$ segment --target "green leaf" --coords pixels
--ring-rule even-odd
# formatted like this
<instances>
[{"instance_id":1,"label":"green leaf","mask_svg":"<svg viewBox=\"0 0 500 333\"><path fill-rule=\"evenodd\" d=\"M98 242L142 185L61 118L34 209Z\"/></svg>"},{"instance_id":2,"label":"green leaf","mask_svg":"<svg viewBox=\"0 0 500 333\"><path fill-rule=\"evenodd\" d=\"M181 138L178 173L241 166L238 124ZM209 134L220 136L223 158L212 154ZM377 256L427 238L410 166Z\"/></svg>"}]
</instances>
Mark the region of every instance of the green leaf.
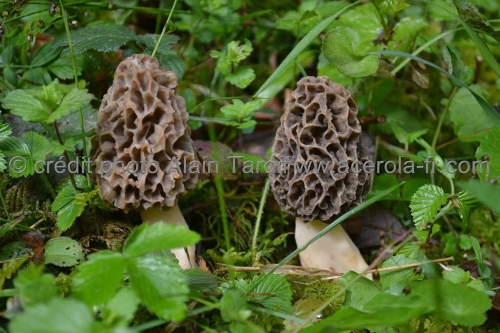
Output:
<instances>
[{"instance_id":1,"label":"green leaf","mask_svg":"<svg viewBox=\"0 0 500 333\"><path fill-rule=\"evenodd\" d=\"M238 99L233 99L231 104L223 106L220 110L228 120L235 121L247 120L253 117L254 113L258 109L260 105L260 101L252 101L245 103Z\"/></svg>"},{"instance_id":2,"label":"green leaf","mask_svg":"<svg viewBox=\"0 0 500 333\"><path fill-rule=\"evenodd\" d=\"M476 159L479 161L483 161L481 165L476 165L476 171L481 179L487 179L500 178L500 126L496 126L485 136L481 143L476 152ZM487 158L483 157L487 156Z\"/></svg>"},{"instance_id":3,"label":"green leaf","mask_svg":"<svg viewBox=\"0 0 500 333\"><path fill-rule=\"evenodd\" d=\"M394 28L394 34L388 45L388 49L395 49L403 51L407 51L412 45L414 38L419 32L428 27L429 24L423 19L418 17L402 17L396 24Z\"/></svg>"},{"instance_id":4,"label":"green leaf","mask_svg":"<svg viewBox=\"0 0 500 333\"><path fill-rule=\"evenodd\" d=\"M151 225L145 224L135 228L128 237L123 247L123 252L126 257L134 257L157 251L168 250L178 248L182 248L196 243L200 240L200 236L196 233L184 227L159 222Z\"/></svg>"},{"instance_id":5,"label":"green leaf","mask_svg":"<svg viewBox=\"0 0 500 333\"><path fill-rule=\"evenodd\" d=\"M50 124L69 114L73 111L75 111L87 104L93 99L93 94L88 94L86 89L73 88L64 97L60 103L55 110L54 110L46 121L46 122Z\"/></svg>"},{"instance_id":6,"label":"green leaf","mask_svg":"<svg viewBox=\"0 0 500 333\"><path fill-rule=\"evenodd\" d=\"M11 113L22 117L24 121L38 122L42 122L46 120L50 115L50 113L38 98L36 94L34 89L28 90L23 90L20 89L9 92L3 100L3 108L11 110Z\"/></svg>"},{"instance_id":7,"label":"green leaf","mask_svg":"<svg viewBox=\"0 0 500 333\"><path fill-rule=\"evenodd\" d=\"M466 271L461 268L457 266L452 265L447 269L443 270L443 278L454 283L461 284L466 284L469 282L470 278L470 272Z\"/></svg>"},{"instance_id":8,"label":"green leaf","mask_svg":"<svg viewBox=\"0 0 500 333\"><path fill-rule=\"evenodd\" d=\"M189 289L181 269L174 259L156 254L151 254L143 256L128 258L128 268L130 283L135 292L141 299L143 304L152 312L161 318L168 320L181 321L184 317L187 306L183 303L188 300Z\"/></svg>"},{"instance_id":9,"label":"green leaf","mask_svg":"<svg viewBox=\"0 0 500 333\"><path fill-rule=\"evenodd\" d=\"M136 39L136 34L124 26L116 24L104 25L88 26L71 32L71 38L74 54L78 55L90 49L93 49L100 52L106 52L113 51L130 41ZM64 34L54 40L54 47L63 47L68 46L68 42L65 34Z\"/></svg>"},{"instance_id":10,"label":"green leaf","mask_svg":"<svg viewBox=\"0 0 500 333\"><path fill-rule=\"evenodd\" d=\"M38 67L43 66L49 63L58 57L61 52L62 48L60 47L53 47L53 42L49 42L47 43L46 43L41 47L37 50L30 62L31 67Z\"/></svg>"},{"instance_id":11,"label":"green leaf","mask_svg":"<svg viewBox=\"0 0 500 333\"><path fill-rule=\"evenodd\" d=\"M351 271L344 274L342 276L340 283L346 290L346 294L344 302L344 306L351 307L355 309L362 309L363 305L372 299L376 295L380 292L379 288L378 288L376 283L356 273Z\"/></svg>"},{"instance_id":12,"label":"green leaf","mask_svg":"<svg viewBox=\"0 0 500 333\"><path fill-rule=\"evenodd\" d=\"M189 286L190 292L197 292L202 293L208 290L215 289L219 284L216 276L204 271L200 269L184 269L183 273Z\"/></svg>"},{"instance_id":13,"label":"green leaf","mask_svg":"<svg viewBox=\"0 0 500 333\"><path fill-rule=\"evenodd\" d=\"M77 333L95 333L92 329L93 317L89 310L83 303L70 299L54 299L46 303L33 306L26 309L20 314L12 319L9 325L9 331L12 333Z\"/></svg>"},{"instance_id":14,"label":"green leaf","mask_svg":"<svg viewBox=\"0 0 500 333\"><path fill-rule=\"evenodd\" d=\"M1 121L0 122L0 142L8 138L12 133L12 131L10 125Z\"/></svg>"},{"instance_id":15,"label":"green leaf","mask_svg":"<svg viewBox=\"0 0 500 333\"><path fill-rule=\"evenodd\" d=\"M469 192L473 195L482 203L491 209L498 214L500 214L500 207L498 204L498 198L500 198L500 186L491 184L483 183L476 181L471 181L469 182L457 182L457 186Z\"/></svg>"},{"instance_id":16,"label":"green leaf","mask_svg":"<svg viewBox=\"0 0 500 333\"><path fill-rule=\"evenodd\" d=\"M109 251L100 251L89 256L87 261L78 266L78 269L72 280L72 289L74 297L83 301L92 309L95 305L99 307L108 302L113 296L121 284L126 265L125 259L122 254Z\"/></svg>"},{"instance_id":17,"label":"green leaf","mask_svg":"<svg viewBox=\"0 0 500 333\"><path fill-rule=\"evenodd\" d=\"M52 212L57 212L57 223L59 228L63 231L68 229L73 223L83 212L87 204L90 197L88 193L82 193L78 192L72 187L65 187L60 191L52 204Z\"/></svg>"},{"instance_id":18,"label":"green leaf","mask_svg":"<svg viewBox=\"0 0 500 333\"><path fill-rule=\"evenodd\" d=\"M49 240L44 247L44 260L45 264L53 264L62 267L69 267L74 266L78 264L84 260L83 248L80 243L68 237L59 237Z\"/></svg>"},{"instance_id":19,"label":"green leaf","mask_svg":"<svg viewBox=\"0 0 500 333\"><path fill-rule=\"evenodd\" d=\"M464 228L468 228L471 213L471 209L476 208L478 203L476 199L469 193L466 191L462 191L458 193L456 199L455 197L455 202L459 204L458 211L460 216L464 224Z\"/></svg>"},{"instance_id":20,"label":"green leaf","mask_svg":"<svg viewBox=\"0 0 500 333\"><path fill-rule=\"evenodd\" d=\"M256 76L253 69L247 66L241 66L236 69L233 73L230 73L226 75L226 80L237 87L242 89L247 87L255 78Z\"/></svg>"},{"instance_id":21,"label":"green leaf","mask_svg":"<svg viewBox=\"0 0 500 333\"><path fill-rule=\"evenodd\" d=\"M228 288L224 293L220 303L222 320L225 322L229 322L234 320L239 321L244 321L251 315L251 311L248 309L248 305L246 299L246 295L241 290L234 288Z\"/></svg>"},{"instance_id":22,"label":"green leaf","mask_svg":"<svg viewBox=\"0 0 500 333\"><path fill-rule=\"evenodd\" d=\"M227 56L229 60L233 63L238 64L249 56L253 50L251 42L249 40L245 39L245 44L240 45L240 41L231 41L227 46Z\"/></svg>"},{"instance_id":23,"label":"green leaf","mask_svg":"<svg viewBox=\"0 0 500 333\"><path fill-rule=\"evenodd\" d=\"M59 78L64 80L73 79L74 77L74 70L72 61L71 57L67 56L68 57L61 57L45 68L51 72ZM81 75L84 62L84 58L81 56L75 56L75 59L77 71L77 75Z\"/></svg>"},{"instance_id":24,"label":"green leaf","mask_svg":"<svg viewBox=\"0 0 500 333\"><path fill-rule=\"evenodd\" d=\"M186 66L184 61L181 58L174 54L158 54L158 58L161 66L167 69L172 71L176 74L178 82L179 81L181 81L184 75L186 70Z\"/></svg>"},{"instance_id":25,"label":"green leaf","mask_svg":"<svg viewBox=\"0 0 500 333\"><path fill-rule=\"evenodd\" d=\"M52 147L47 139L41 135L35 132L24 132L20 138L10 137L0 141L0 150L7 156L12 156L9 162L9 175L14 178L32 175L36 172L41 172L43 169L43 164L36 162L45 162L47 156L53 147Z\"/></svg>"},{"instance_id":26,"label":"green leaf","mask_svg":"<svg viewBox=\"0 0 500 333\"><path fill-rule=\"evenodd\" d=\"M374 0L373 2L374 4L378 9L381 14L392 14L402 10L410 5L408 4L407 4L405 0Z\"/></svg>"},{"instance_id":27,"label":"green leaf","mask_svg":"<svg viewBox=\"0 0 500 333\"><path fill-rule=\"evenodd\" d=\"M377 56L370 55L366 56L360 50L360 41L359 34L354 30L350 28L340 26L328 32L323 42L323 51L326 58L343 73L352 77L362 77L374 74L378 68L378 60Z\"/></svg>"},{"instance_id":28,"label":"green leaf","mask_svg":"<svg viewBox=\"0 0 500 333\"><path fill-rule=\"evenodd\" d=\"M140 303L140 299L131 288L127 287L123 287L116 294L106 305L102 310L101 313L104 322L109 326L126 326L134 319L134 315Z\"/></svg>"},{"instance_id":29,"label":"green leaf","mask_svg":"<svg viewBox=\"0 0 500 333\"><path fill-rule=\"evenodd\" d=\"M260 284L261 276L254 276L246 291L251 292L248 296L250 302L255 302L267 309L287 314L293 314L293 307L291 303L292 297L292 292L289 284L285 277L277 274L274 274L269 276ZM269 294L267 295L259 295L257 294Z\"/></svg>"},{"instance_id":30,"label":"green leaf","mask_svg":"<svg viewBox=\"0 0 500 333\"><path fill-rule=\"evenodd\" d=\"M409 133L405 131L405 130L395 123L391 123L391 126L394 133L398 141L403 144L410 144L418 138L424 135L428 132L428 129L423 129L415 132Z\"/></svg>"},{"instance_id":31,"label":"green leaf","mask_svg":"<svg viewBox=\"0 0 500 333\"><path fill-rule=\"evenodd\" d=\"M500 38L500 33L494 30L492 26L488 22L485 18L473 4L468 1L460 0L453 0L454 3L457 9L460 19L473 29L488 34L496 39Z\"/></svg>"},{"instance_id":32,"label":"green leaf","mask_svg":"<svg viewBox=\"0 0 500 333\"><path fill-rule=\"evenodd\" d=\"M424 185L413 195L410 206L415 225L418 230L422 230L426 228L426 223L432 223L439 210L447 201L450 195L444 193L443 189L434 185Z\"/></svg>"},{"instance_id":33,"label":"green leaf","mask_svg":"<svg viewBox=\"0 0 500 333\"><path fill-rule=\"evenodd\" d=\"M37 304L46 302L55 297L62 296L62 290L54 284L54 276L50 274L42 274L43 266L35 267L32 263L27 270L20 271L14 281L14 285L18 293L23 308L27 308Z\"/></svg>"},{"instance_id":34,"label":"green leaf","mask_svg":"<svg viewBox=\"0 0 500 333\"><path fill-rule=\"evenodd\" d=\"M486 133L478 133L490 128L493 126L488 116L482 110L481 106L468 89L460 88L455 95L449 106L451 120L455 123L454 129L456 134L460 139L462 141L479 141L485 137ZM487 94L485 89L478 85L474 85L469 87L485 98Z\"/></svg>"},{"instance_id":35,"label":"green leaf","mask_svg":"<svg viewBox=\"0 0 500 333\"><path fill-rule=\"evenodd\" d=\"M408 285L410 281L423 278L414 273L414 268L407 268L405 269L398 269L380 272L380 282L383 288L388 288L394 285ZM382 264L382 268L402 266L409 264L414 264L419 262L418 260L409 258L404 255L399 254L388 259Z\"/></svg>"}]
</instances>

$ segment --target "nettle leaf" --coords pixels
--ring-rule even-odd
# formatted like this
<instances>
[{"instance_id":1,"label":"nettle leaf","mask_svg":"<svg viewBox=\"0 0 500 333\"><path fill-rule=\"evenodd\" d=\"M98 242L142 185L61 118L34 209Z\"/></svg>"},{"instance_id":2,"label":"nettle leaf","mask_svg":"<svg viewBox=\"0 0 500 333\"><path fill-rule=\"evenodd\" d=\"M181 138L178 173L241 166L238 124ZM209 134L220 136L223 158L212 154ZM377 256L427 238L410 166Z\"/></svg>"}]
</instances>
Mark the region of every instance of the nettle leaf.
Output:
<instances>
[{"instance_id":1,"label":"nettle leaf","mask_svg":"<svg viewBox=\"0 0 500 333\"><path fill-rule=\"evenodd\" d=\"M93 195L93 193L79 192L71 186L67 186L69 187L65 187L60 191L52 204L51 212L57 212L57 224L59 228L63 231L67 230L73 223L83 212L88 202Z\"/></svg>"},{"instance_id":2,"label":"nettle leaf","mask_svg":"<svg viewBox=\"0 0 500 333\"><path fill-rule=\"evenodd\" d=\"M400 11L409 6L409 4L407 4L405 0L376 0L372 2L374 3L374 4L378 9L381 14L391 14Z\"/></svg>"},{"instance_id":3,"label":"nettle leaf","mask_svg":"<svg viewBox=\"0 0 500 333\"><path fill-rule=\"evenodd\" d=\"M13 318L9 324L9 332L14 333L23 333L27 332L34 333L45 333L49 332L56 333L92 333L97 332L92 329L94 318L89 309L81 302L71 299L54 299L49 302L35 305L26 309L21 313Z\"/></svg>"},{"instance_id":4,"label":"nettle leaf","mask_svg":"<svg viewBox=\"0 0 500 333\"><path fill-rule=\"evenodd\" d=\"M145 224L135 228L125 241L123 248L123 252L126 257L137 257L149 253L159 251L185 247L197 243L200 239L200 235L184 227L159 222L151 225Z\"/></svg>"},{"instance_id":5,"label":"nettle leaf","mask_svg":"<svg viewBox=\"0 0 500 333\"><path fill-rule=\"evenodd\" d=\"M124 26L115 24L106 25L88 26L71 32L71 38L74 54L78 55L90 49L93 49L100 52L106 52L113 51L130 41L136 39L136 34ZM53 47L63 47L68 46L68 41L66 35L64 34L55 39Z\"/></svg>"},{"instance_id":6,"label":"nettle leaf","mask_svg":"<svg viewBox=\"0 0 500 333\"><path fill-rule=\"evenodd\" d=\"M95 306L100 306L106 303L112 298L116 291L121 285L126 266L126 261L121 253L106 251L100 251L89 256L87 261L78 266L78 269L72 280L72 289L74 297L83 301L91 308Z\"/></svg>"},{"instance_id":7,"label":"nettle leaf","mask_svg":"<svg viewBox=\"0 0 500 333\"><path fill-rule=\"evenodd\" d=\"M457 182L457 186L469 192L482 203L495 212L500 214L500 207L498 204L498 198L500 198L500 186L495 184L483 183L476 181L471 181L469 182Z\"/></svg>"},{"instance_id":8,"label":"nettle leaf","mask_svg":"<svg viewBox=\"0 0 500 333\"><path fill-rule=\"evenodd\" d=\"M143 304L152 312L161 318L168 320L179 321L184 318L187 307L185 303L188 300L189 288L181 269L175 260L167 256L163 256L159 254L150 254L127 259L127 270L129 274L130 283L135 292L141 299Z\"/></svg>"},{"instance_id":9,"label":"nettle leaf","mask_svg":"<svg viewBox=\"0 0 500 333\"><path fill-rule=\"evenodd\" d=\"M103 319L103 322L110 326L126 326L134 319L134 315L140 303L140 299L131 288L127 287L122 287L116 294L106 305L101 311L101 315Z\"/></svg>"},{"instance_id":10,"label":"nettle leaf","mask_svg":"<svg viewBox=\"0 0 500 333\"><path fill-rule=\"evenodd\" d=\"M424 185L416 191L412 198L410 206L415 225L418 230L426 229L427 223L431 223L443 205L447 202L450 195L444 193L443 189L434 185Z\"/></svg>"},{"instance_id":11,"label":"nettle leaf","mask_svg":"<svg viewBox=\"0 0 500 333\"><path fill-rule=\"evenodd\" d=\"M247 66L242 66L237 68L234 72L227 75L226 76L226 80L237 87L242 89L247 87L255 78L256 76L253 69Z\"/></svg>"},{"instance_id":12,"label":"nettle leaf","mask_svg":"<svg viewBox=\"0 0 500 333\"><path fill-rule=\"evenodd\" d=\"M9 162L9 176L17 178L32 175L36 172L41 172L43 168L42 164L36 162L44 162L48 154L55 148L50 144L48 139L41 135L35 132L24 132L20 138L10 137L0 141L0 149L5 156L12 156ZM35 171L35 164L37 168Z\"/></svg>"},{"instance_id":13,"label":"nettle leaf","mask_svg":"<svg viewBox=\"0 0 500 333\"><path fill-rule=\"evenodd\" d=\"M78 264L84 260L84 256L83 249L80 243L68 237L58 237L50 240L47 243L44 247L44 260L45 264L53 264L62 267L69 267L74 266Z\"/></svg>"},{"instance_id":14,"label":"nettle leaf","mask_svg":"<svg viewBox=\"0 0 500 333\"><path fill-rule=\"evenodd\" d=\"M500 126L495 126L484 138L481 143L476 152L476 159L479 161L484 161L482 166L476 165L476 171L481 179L485 179L500 178Z\"/></svg>"},{"instance_id":15,"label":"nettle leaf","mask_svg":"<svg viewBox=\"0 0 500 333\"><path fill-rule=\"evenodd\" d=\"M372 75L377 71L379 62L378 57L373 55L365 56L363 51L360 51L360 38L358 32L348 27L339 26L327 33L323 42L323 51L326 59L339 69L343 74L353 77L362 77Z\"/></svg>"}]
</instances>

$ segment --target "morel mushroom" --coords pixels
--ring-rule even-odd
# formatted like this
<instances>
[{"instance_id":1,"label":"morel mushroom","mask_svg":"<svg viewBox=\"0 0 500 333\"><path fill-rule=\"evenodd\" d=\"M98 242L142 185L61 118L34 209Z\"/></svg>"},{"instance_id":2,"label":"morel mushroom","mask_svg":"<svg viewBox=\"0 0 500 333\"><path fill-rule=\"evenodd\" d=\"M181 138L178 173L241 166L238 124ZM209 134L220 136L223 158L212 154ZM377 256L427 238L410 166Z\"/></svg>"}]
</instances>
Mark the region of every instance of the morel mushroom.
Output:
<instances>
[{"instance_id":1,"label":"morel mushroom","mask_svg":"<svg viewBox=\"0 0 500 333\"><path fill-rule=\"evenodd\" d=\"M123 60L117 68L113 84L104 96L99 110L95 136L92 142L96 180L100 188L100 197L106 202L126 211L139 208L143 222L152 223L160 222L171 223L188 227L177 205L178 197L196 186L197 173L188 173L189 165L195 161L194 148L187 123L188 117L185 106L185 100L175 92L177 81L175 73L161 68L156 59L147 55L134 55ZM182 268L196 267L194 247L189 247L187 256L185 249L172 250Z\"/></svg>"},{"instance_id":2,"label":"morel mushroom","mask_svg":"<svg viewBox=\"0 0 500 333\"><path fill-rule=\"evenodd\" d=\"M360 164L369 160L360 142L361 127L357 117L358 109L349 92L340 85L331 81L326 77L305 77L300 80L282 117L272 149L272 165L276 168L270 175L272 188L275 198L285 212L296 217L296 227L295 236L298 248L302 246L327 226L327 222L331 221L352 207L362 202L369 188L369 176ZM358 272L364 271L368 266L357 248L342 227L338 225L299 254L302 266L328 270L341 273L352 270ZM351 171L357 167L356 173Z\"/></svg>"}]
</instances>

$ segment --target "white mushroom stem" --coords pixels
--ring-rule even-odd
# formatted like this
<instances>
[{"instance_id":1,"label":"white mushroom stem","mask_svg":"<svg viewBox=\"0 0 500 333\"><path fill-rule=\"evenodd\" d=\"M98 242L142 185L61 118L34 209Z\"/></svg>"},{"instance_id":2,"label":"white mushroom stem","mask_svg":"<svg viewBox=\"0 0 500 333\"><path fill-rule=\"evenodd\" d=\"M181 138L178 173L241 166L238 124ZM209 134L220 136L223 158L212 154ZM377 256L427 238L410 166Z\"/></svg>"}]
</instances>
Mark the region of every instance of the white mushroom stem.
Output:
<instances>
[{"instance_id":1,"label":"white mushroom stem","mask_svg":"<svg viewBox=\"0 0 500 333\"><path fill-rule=\"evenodd\" d=\"M340 224L339 224L323 236L309 246L299 254L302 267L309 267L324 270L328 270L337 273L345 273L349 271L362 272L367 270L368 266L361 254L359 250L342 227ZM306 223L300 217L296 217L296 224L295 237L298 248L302 247L310 240L325 228L329 224L316 220ZM366 275L371 279L371 275Z\"/></svg>"},{"instance_id":2,"label":"white mushroom stem","mask_svg":"<svg viewBox=\"0 0 500 333\"><path fill-rule=\"evenodd\" d=\"M154 208L149 208L141 211L142 222L152 224L154 223L161 222L168 224L183 226L189 229L189 228L177 204L176 206L167 210L160 211ZM169 250L174 254L178 261L181 268L183 269L194 268L198 267L196 263L195 252L195 245L185 248L181 248L173 249Z\"/></svg>"}]
</instances>

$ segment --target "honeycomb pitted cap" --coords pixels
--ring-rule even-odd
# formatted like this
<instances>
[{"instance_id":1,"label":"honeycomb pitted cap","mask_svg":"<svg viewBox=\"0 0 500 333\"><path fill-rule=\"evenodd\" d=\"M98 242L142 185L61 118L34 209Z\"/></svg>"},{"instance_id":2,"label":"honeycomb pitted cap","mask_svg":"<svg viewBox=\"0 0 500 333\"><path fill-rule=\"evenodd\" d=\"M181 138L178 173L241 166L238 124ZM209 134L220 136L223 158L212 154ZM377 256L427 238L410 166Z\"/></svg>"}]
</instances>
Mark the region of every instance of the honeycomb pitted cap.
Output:
<instances>
[{"instance_id":1,"label":"honeycomb pitted cap","mask_svg":"<svg viewBox=\"0 0 500 333\"><path fill-rule=\"evenodd\" d=\"M272 149L271 161L274 169L270 176L272 190L275 198L286 213L301 218L305 221L320 220L326 222L340 215L351 207L362 202L369 188L369 176L362 166L369 158L361 144L361 127L357 118L358 108L350 93L339 84L333 82L326 76L314 77L309 76L300 80L282 117ZM351 172L358 165L357 172Z\"/></svg>"},{"instance_id":2,"label":"honeycomb pitted cap","mask_svg":"<svg viewBox=\"0 0 500 333\"><path fill-rule=\"evenodd\" d=\"M161 68L155 58L141 54L136 54L123 60L117 68L112 86L104 96L99 110L95 136L92 140L93 172L97 183L100 187L100 197L106 202L126 211L135 208L154 208L175 207L178 197L196 186L197 174L183 171L189 169L187 165L195 160L194 148L187 123L188 119L184 99L176 93L177 79L175 73Z\"/></svg>"}]
</instances>

